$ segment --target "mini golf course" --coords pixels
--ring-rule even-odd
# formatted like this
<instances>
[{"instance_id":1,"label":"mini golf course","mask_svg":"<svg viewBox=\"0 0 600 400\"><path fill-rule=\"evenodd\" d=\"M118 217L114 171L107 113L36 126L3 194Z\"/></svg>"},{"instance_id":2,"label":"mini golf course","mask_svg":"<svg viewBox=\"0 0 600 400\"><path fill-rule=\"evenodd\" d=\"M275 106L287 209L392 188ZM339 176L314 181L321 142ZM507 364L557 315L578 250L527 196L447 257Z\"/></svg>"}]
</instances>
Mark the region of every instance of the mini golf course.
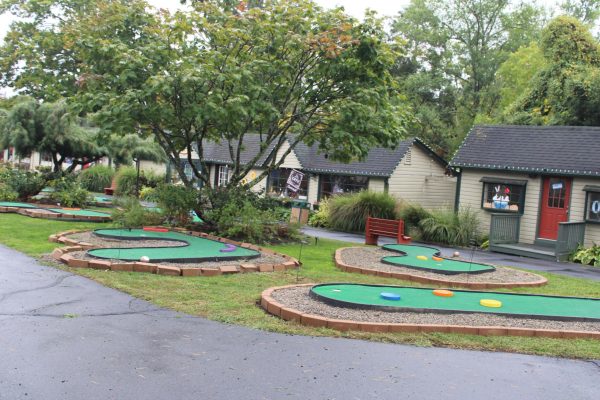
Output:
<instances>
[{"instance_id":1,"label":"mini golf course","mask_svg":"<svg viewBox=\"0 0 600 400\"><path fill-rule=\"evenodd\" d=\"M133 240L163 240L181 242L183 246L171 247L148 247L126 248L106 248L89 250L88 254L93 257L104 259L117 259L127 261L138 261L143 257L147 257L147 262L181 262L188 263L208 261L219 261L256 258L260 256L259 252L254 250L205 238L170 231L164 232L139 229L101 229L93 231L95 235L112 239Z\"/></svg>"},{"instance_id":2,"label":"mini golf course","mask_svg":"<svg viewBox=\"0 0 600 400\"><path fill-rule=\"evenodd\" d=\"M75 208L50 208L40 207L34 204L18 202L0 202L0 212L14 212L31 217L49 219L61 219L78 220L90 222L106 222L111 220L111 215L107 213Z\"/></svg>"},{"instance_id":3,"label":"mini golf course","mask_svg":"<svg viewBox=\"0 0 600 400\"><path fill-rule=\"evenodd\" d=\"M400 311L450 313L491 313L504 316L562 320L591 321L600 321L600 299L491 292L457 290L447 291L427 288L354 284L323 284L312 287L310 293L312 297L335 306L357 308L384 309L388 311ZM441 294L436 296L435 291Z\"/></svg>"},{"instance_id":4,"label":"mini golf course","mask_svg":"<svg viewBox=\"0 0 600 400\"><path fill-rule=\"evenodd\" d=\"M449 275L460 274L477 274L495 271L495 267L488 265L448 259L440 257L440 251L432 247L414 245L394 244L389 245L383 245L383 249L402 254L399 256L392 256L384 257L380 260L386 264L402 266L403 267Z\"/></svg>"}]
</instances>

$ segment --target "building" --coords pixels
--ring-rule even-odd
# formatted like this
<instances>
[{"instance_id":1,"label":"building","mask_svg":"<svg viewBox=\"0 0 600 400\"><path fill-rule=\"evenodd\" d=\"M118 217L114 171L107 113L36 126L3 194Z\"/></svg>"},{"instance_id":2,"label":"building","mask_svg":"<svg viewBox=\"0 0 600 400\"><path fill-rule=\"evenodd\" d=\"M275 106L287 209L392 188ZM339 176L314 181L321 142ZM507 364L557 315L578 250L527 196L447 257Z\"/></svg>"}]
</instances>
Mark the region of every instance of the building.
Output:
<instances>
[{"instance_id":1,"label":"building","mask_svg":"<svg viewBox=\"0 0 600 400\"><path fill-rule=\"evenodd\" d=\"M441 158L428 146L418 138L412 138L401 142L395 149L372 148L364 161L356 161L345 163L331 161L326 153L320 152L317 145L309 146L301 142L289 152L280 168L270 173L268 177L260 181L253 189L273 196L286 197L300 197L307 200L311 205L317 205L322 198L337 194L369 190L377 192L388 192L396 197L428 207L452 206L455 195L456 178L448 174L447 162ZM211 142L204 145L204 159L209 168L211 183L216 187L224 185L229 181L232 163L228 146L222 143ZM242 163L247 163L257 154L260 147L260 137L256 135L246 135L240 159ZM287 181L290 174L294 170L302 172L303 176L298 193L291 193L287 188ZM275 159L279 159L290 149L287 140L279 149ZM247 179L253 179L261 174L265 169L255 168L249 172ZM260 165L265 160L260 160L255 165Z\"/></svg>"},{"instance_id":2,"label":"building","mask_svg":"<svg viewBox=\"0 0 600 400\"><path fill-rule=\"evenodd\" d=\"M549 259L564 259L581 243L590 246L594 243L600 243L600 127L544 126L474 126L449 164L459 173L455 207L468 207L479 211L482 228L490 233L490 250Z\"/></svg>"}]
</instances>

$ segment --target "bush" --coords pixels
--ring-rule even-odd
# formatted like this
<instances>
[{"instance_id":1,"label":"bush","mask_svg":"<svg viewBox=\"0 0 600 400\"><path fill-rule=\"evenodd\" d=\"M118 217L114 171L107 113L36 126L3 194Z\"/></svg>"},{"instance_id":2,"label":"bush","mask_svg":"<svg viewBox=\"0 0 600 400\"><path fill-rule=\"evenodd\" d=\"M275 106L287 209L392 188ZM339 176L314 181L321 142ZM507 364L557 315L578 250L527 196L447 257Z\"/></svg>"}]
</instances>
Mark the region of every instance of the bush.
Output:
<instances>
[{"instance_id":1,"label":"bush","mask_svg":"<svg viewBox=\"0 0 600 400\"><path fill-rule=\"evenodd\" d=\"M4 182L0 182L0 201L13 201L17 200L18 197L18 193L11 188L8 184Z\"/></svg>"},{"instance_id":2,"label":"bush","mask_svg":"<svg viewBox=\"0 0 600 400\"><path fill-rule=\"evenodd\" d=\"M40 173L0 167L0 181L3 185L0 189L4 196L13 200L19 200L26 201L28 198L37 194L41 191L46 184L46 178Z\"/></svg>"},{"instance_id":3,"label":"bush","mask_svg":"<svg viewBox=\"0 0 600 400\"><path fill-rule=\"evenodd\" d=\"M308 225L315 227L319 227L328 228L329 226L329 216L330 212L329 207L329 202L328 198L325 198L320 201L319 205L318 210L314 212L309 216Z\"/></svg>"},{"instance_id":4,"label":"bush","mask_svg":"<svg viewBox=\"0 0 600 400\"><path fill-rule=\"evenodd\" d=\"M594 243L592 247L586 248L580 245L570 258L574 261L582 263L580 264L592 265L600 268L600 246Z\"/></svg>"},{"instance_id":5,"label":"bush","mask_svg":"<svg viewBox=\"0 0 600 400\"><path fill-rule=\"evenodd\" d=\"M116 184L115 195L125 197L129 197L135 194L137 175L136 168L127 166L128 167L123 166L117 171L115 176ZM142 186L140 178L140 187Z\"/></svg>"},{"instance_id":6,"label":"bush","mask_svg":"<svg viewBox=\"0 0 600 400\"><path fill-rule=\"evenodd\" d=\"M102 193L104 189L111 186L112 180L115 174L115 172L110 166L96 165L81 171L78 176L78 179L82 187L87 190L93 192L98 192Z\"/></svg>"},{"instance_id":7,"label":"bush","mask_svg":"<svg viewBox=\"0 0 600 400\"><path fill-rule=\"evenodd\" d=\"M164 216L166 216L168 221L173 224L182 225L189 223L191 218L190 213L198 204L198 191L194 189L189 189L183 186L179 186L163 184L156 189L156 195L158 204L161 209Z\"/></svg>"},{"instance_id":8,"label":"bush","mask_svg":"<svg viewBox=\"0 0 600 400\"><path fill-rule=\"evenodd\" d=\"M479 221L476 213L469 208L465 208L456 213L450 209L440 209L431 212L429 217L422 219L419 223L421 241L460 246L468 246L473 241L478 244L481 242L482 238L479 232Z\"/></svg>"},{"instance_id":9,"label":"bush","mask_svg":"<svg viewBox=\"0 0 600 400\"><path fill-rule=\"evenodd\" d=\"M82 187L75 177L71 176L65 176L48 183L55 190L50 193L50 199L58 203L64 207L83 207L90 199L90 195L88 191Z\"/></svg>"},{"instance_id":10,"label":"bush","mask_svg":"<svg viewBox=\"0 0 600 400\"><path fill-rule=\"evenodd\" d=\"M421 234L419 225L420 221L431 217L431 213L418 204L412 204L404 202L399 204L397 210L398 218L404 220L405 224L405 231L411 236L415 239L419 239Z\"/></svg>"},{"instance_id":11,"label":"bush","mask_svg":"<svg viewBox=\"0 0 600 400\"><path fill-rule=\"evenodd\" d=\"M158 196L157 189L152 187L147 186L143 186L140 191L139 198L144 201L153 202L157 202L158 198Z\"/></svg>"},{"instance_id":12,"label":"bush","mask_svg":"<svg viewBox=\"0 0 600 400\"><path fill-rule=\"evenodd\" d=\"M335 230L350 232L364 232L367 216L378 218L391 219L396 219L396 201L393 197L386 193L381 193L366 191L362 191L354 194L335 196L329 199L329 227Z\"/></svg>"},{"instance_id":13,"label":"bush","mask_svg":"<svg viewBox=\"0 0 600 400\"><path fill-rule=\"evenodd\" d=\"M218 235L242 241L254 243L269 243L287 241L298 239L299 231L296 226L281 222L277 219L278 215L276 210L261 210L256 208L252 202L244 201L241 206L237 202L233 202L218 210L212 210L207 213L209 218L214 222Z\"/></svg>"},{"instance_id":14,"label":"bush","mask_svg":"<svg viewBox=\"0 0 600 400\"><path fill-rule=\"evenodd\" d=\"M163 222L164 218L160 213L145 208L140 205L138 200L134 197L125 197L115 201L116 208L112 211L112 218L115 225L126 228L139 228L146 225L159 225Z\"/></svg>"}]
</instances>

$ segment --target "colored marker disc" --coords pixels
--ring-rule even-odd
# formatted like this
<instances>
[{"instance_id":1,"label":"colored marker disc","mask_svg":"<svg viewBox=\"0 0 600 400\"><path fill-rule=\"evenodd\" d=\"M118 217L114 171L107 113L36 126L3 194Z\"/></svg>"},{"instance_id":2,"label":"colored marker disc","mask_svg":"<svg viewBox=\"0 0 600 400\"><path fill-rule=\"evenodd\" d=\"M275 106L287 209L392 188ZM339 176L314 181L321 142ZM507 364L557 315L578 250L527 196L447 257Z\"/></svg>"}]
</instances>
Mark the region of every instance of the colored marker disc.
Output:
<instances>
[{"instance_id":1,"label":"colored marker disc","mask_svg":"<svg viewBox=\"0 0 600 400\"><path fill-rule=\"evenodd\" d=\"M386 292L382 292L380 295L382 299L397 301L401 299L401 297L399 294Z\"/></svg>"},{"instance_id":2,"label":"colored marker disc","mask_svg":"<svg viewBox=\"0 0 600 400\"><path fill-rule=\"evenodd\" d=\"M415 257L417 258L417 259L426 261L427 260L429 259L425 256L421 255Z\"/></svg>"},{"instance_id":3,"label":"colored marker disc","mask_svg":"<svg viewBox=\"0 0 600 400\"><path fill-rule=\"evenodd\" d=\"M435 289L437 290L433 290L433 294L440 297L450 297L454 296L454 293L452 291L448 290L440 289Z\"/></svg>"},{"instance_id":4,"label":"colored marker disc","mask_svg":"<svg viewBox=\"0 0 600 400\"><path fill-rule=\"evenodd\" d=\"M502 302L497 300L489 299L481 299L479 304L485 307L496 308L498 308L502 306Z\"/></svg>"},{"instance_id":5,"label":"colored marker disc","mask_svg":"<svg viewBox=\"0 0 600 400\"><path fill-rule=\"evenodd\" d=\"M442 259L444 258L434 256L432 256L432 260L439 262L444 260Z\"/></svg>"},{"instance_id":6,"label":"colored marker disc","mask_svg":"<svg viewBox=\"0 0 600 400\"><path fill-rule=\"evenodd\" d=\"M236 250L236 246L231 244L226 244L224 248L219 250L221 252L232 252Z\"/></svg>"}]
</instances>

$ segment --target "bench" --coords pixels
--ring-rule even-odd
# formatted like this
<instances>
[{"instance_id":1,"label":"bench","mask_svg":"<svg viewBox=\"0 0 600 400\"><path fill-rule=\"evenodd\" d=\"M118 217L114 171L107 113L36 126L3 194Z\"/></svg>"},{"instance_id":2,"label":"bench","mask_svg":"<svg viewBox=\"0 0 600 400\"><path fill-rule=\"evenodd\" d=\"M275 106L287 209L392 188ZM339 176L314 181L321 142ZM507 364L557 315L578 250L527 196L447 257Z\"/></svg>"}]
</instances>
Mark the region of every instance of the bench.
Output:
<instances>
[{"instance_id":1,"label":"bench","mask_svg":"<svg viewBox=\"0 0 600 400\"><path fill-rule=\"evenodd\" d=\"M104 188L104 194L109 195L114 195L114 191L116 190L117 184L116 179L113 179L110 187Z\"/></svg>"},{"instance_id":2,"label":"bench","mask_svg":"<svg viewBox=\"0 0 600 400\"><path fill-rule=\"evenodd\" d=\"M396 238L398 244L408 244L411 242L412 238L404 234L404 220L392 220L368 217L367 219L365 233L365 244L372 245L377 245L378 237L381 236Z\"/></svg>"}]
</instances>

